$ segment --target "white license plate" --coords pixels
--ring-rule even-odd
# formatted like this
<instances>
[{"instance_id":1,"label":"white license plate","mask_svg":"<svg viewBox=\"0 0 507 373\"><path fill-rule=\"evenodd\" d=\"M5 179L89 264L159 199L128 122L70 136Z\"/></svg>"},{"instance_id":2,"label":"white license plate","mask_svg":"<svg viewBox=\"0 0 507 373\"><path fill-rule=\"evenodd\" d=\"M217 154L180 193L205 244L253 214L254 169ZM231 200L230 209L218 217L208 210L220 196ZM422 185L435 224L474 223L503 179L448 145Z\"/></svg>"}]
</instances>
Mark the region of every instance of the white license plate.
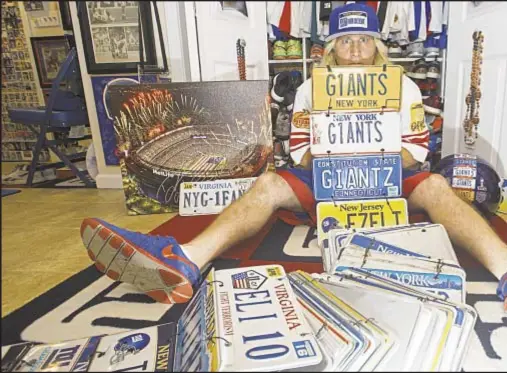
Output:
<instances>
[{"instance_id":1,"label":"white license plate","mask_svg":"<svg viewBox=\"0 0 507 373\"><path fill-rule=\"evenodd\" d=\"M214 214L218 214L229 205L244 194L252 185L256 178L245 178L222 180L207 181L201 182L186 182L180 184L179 209L179 214L183 216Z\"/></svg>"},{"instance_id":2,"label":"white license plate","mask_svg":"<svg viewBox=\"0 0 507 373\"><path fill-rule=\"evenodd\" d=\"M379 153L383 152L390 153L396 153L401 151L401 117L399 112L369 113L356 113L331 111L328 117L327 112L317 112L311 114L311 144L310 148L312 155L316 156L323 155L333 155L363 153Z\"/></svg>"},{"instance_id":3,"label":"white license plate","mask_svg":"<svg viewBox=\"0 0 507 373\"><path fill-rule=\"evenodd\" d=\"M225 371L278 371L313 366L321 362L322 354L310 327L307 322L284 270L280 265L267 265L215 271L216 290L219 300L217 305L218 311L217 340L229 342L229 346L225 348L223 365Z\"/></svg>"}]
</instances>

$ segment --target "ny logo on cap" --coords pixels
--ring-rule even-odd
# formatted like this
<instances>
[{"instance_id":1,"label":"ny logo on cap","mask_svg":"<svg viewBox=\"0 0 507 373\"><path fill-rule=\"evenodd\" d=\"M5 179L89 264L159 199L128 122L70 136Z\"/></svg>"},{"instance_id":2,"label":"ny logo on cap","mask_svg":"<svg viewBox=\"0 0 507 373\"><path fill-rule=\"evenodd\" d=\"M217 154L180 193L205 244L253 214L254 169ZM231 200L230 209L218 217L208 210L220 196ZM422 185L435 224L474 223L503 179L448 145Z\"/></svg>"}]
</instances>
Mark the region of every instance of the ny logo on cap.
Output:
<instances>
[{"instance_id":1,"label":"ny logo on cap","mask_svg":"<svg viewBox=\"0 0 507 373\"><path fill-rule=\"evenodd\" d=\"M363 28L367 28L367 13L363 11L351 11L347 12L339 13L339 29L342 29L352 27L356 28L357 27Z\"/></svg>"}]
</instances>

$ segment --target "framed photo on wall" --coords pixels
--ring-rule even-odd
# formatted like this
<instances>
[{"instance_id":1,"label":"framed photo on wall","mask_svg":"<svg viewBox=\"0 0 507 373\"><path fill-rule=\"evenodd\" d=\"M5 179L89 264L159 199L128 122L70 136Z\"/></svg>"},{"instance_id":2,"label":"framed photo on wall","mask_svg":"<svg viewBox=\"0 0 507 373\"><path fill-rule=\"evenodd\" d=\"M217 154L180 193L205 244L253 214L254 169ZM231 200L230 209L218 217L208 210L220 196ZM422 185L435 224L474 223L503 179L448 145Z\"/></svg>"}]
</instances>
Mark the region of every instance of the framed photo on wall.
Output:
<instances>
[{"instance_id":1,"label":"framed photo on wall","mask_svg":"<svg viewBox=\"0 0 507 373\"><path fill-rule=\"evenodd\" d=\"M47 37L34 37L30 38L31 42L40 84L42 89L47 88L51 88L53 79L56 77L61 65L66 58L70 50L69 36L51 36Z\"/></svg>"},{"instance_id":2,"label":"framed photo on wall","mask_svg":"<svg viewBox=\"0 0 507 373\"><path fill-rule=\"evenodd\" d=\"M72 22L69 5L69 2L60 0L61 1L58 1L59 5L59 9L61 20L62 27L64 31L73 31Z\"/></svg>"},{"instance_id":3,"label":"framed photo on wall","mask_svg":"<svg viewBox=\"0 0 507 373\"><path fill-rule=\"evenodd\" d=\"M145 64L156 64L156 57L155 44L151 13L151 2L125 1L77 1L78 14L85 52L87 66L89 74L137 73L140 60L139 53L139 40L141 36L141 29L143 34L143 45L145 52Z\"/></svg>"}]
</instances>

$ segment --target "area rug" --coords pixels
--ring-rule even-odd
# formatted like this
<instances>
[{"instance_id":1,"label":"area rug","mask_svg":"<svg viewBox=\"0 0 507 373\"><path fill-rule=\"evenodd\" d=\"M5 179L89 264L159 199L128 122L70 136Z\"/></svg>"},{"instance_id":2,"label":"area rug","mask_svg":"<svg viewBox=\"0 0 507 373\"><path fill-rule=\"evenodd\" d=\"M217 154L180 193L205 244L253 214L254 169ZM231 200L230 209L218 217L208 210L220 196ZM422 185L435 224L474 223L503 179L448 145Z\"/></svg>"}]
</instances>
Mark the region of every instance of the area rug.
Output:
<instances>
[{"instance_id":1,"label":"area rug","mask_svg":"<svg viewBox=\"0 0 507 373\"><path fill-rule=\"evenodd\" d=\"M101 334L110 334L159 324L177 319L185 309L185 305L170 306L157 303L127 284L116 283L99 273L94 266L90 266L2 319L2 345L26 341L49 343ZM463 371L504 371L507 361L507 314L503 312L501 303L495 294L497 280L467 253L458 249L457 255L467 274L467 303L474 307L479 315L471 341L468 355L463 367ZM310 272L323 272L320 256L310 254L315 252L316 231L311 228L302 226L297 227L291 226L273 217L260 233L227 251L222 257L214 262L215 269L220 269L276 263L283 265L287 272L300 269ZM177 216L152 231L153 234L174 235L182 244L188 242L212 222L216 216L188 217Z\"/></svg>"},{"instance_id":2,"label":"area rug","mask_svg":"<svg viewBox=\"0 0 507 373\"><path fill-rule=\"evenodd\" d=\"M1 191L1 196L4 197L19 193L22 190L16 189L6 189L2 188Z\"/></svg>"}]
</instances>

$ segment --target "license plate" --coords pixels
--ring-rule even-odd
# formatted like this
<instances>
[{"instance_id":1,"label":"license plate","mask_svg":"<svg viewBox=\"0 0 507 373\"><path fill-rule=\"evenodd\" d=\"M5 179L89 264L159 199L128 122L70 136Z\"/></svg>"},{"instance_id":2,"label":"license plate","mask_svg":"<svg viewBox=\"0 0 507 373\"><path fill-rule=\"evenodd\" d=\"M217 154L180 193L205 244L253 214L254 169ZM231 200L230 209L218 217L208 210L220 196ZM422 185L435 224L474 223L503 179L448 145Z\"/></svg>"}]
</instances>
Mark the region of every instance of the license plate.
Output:
<instances>
[{"instance_id":1,"label":"license plate","mask_svg":"<svg viewBox=\"0 0 507 373\"><path fill-rule=\"evenodd\" d=\"M385 66L337 67L314 67L312 72L313 90L312 94L314 111L340 110L369 111L400 111L401 103L402 82L403 70L401 66L395 65L383 65Z\"/></svg>"},{"instance_id":2,"label":"license plate","mask_svg":"<svg viewBox=\"0 0 507 373\"><path fill-rule=\"evenodd\" d=\"M311 114L311 141L310 150L313 156L323 155L365 153L374 153L387 152L396 153L401 151L401 117L399 112L373 113L365 113L341 112L333 111L328 114L327 112L316 112Z\"/></svg>"},{"instance_id":3,"label":"license plate","mask_svg":"<svg viewBox=\"0 0 507 373\"><path fill-rule=\"evenodd\" d=\"M367 228L389 226L394 226L408 224L408 218L407 203L404 198L393 198L388 200L389 204L386 199L368 200L366 201L362 200L335 202L319 202L317 205L317 231L319 247L327 237L329 230L335 228Z\"/></svg>"},{"instance_id":4,"label":"license plate","mask_svg":"<svg viewBox=\"0 0 507 373\"><path fill-rule=\"evenodd\" d=\"M313 158L314 197L318 201L343 200L372 199L386 197L400 197L402 189L402 173L401 156L397 154L390 154L383 157L374 155L364 156Z\"/></svg>"},{"instance_id":5,"label":"license plate","mask_svg":"<svg viewBox=\"0 0 507 373\"><path fill-rule=\"evenodd\" d=\"M215 280L217 295L216 307L218 315L217 336L221 345L226 341L230 344L225 348L223 365L225 371L278 371L313 366L319 364L322 359L322 353L300 307L283 267L279 265L266 265L215 271Z\"/></svg>"},{"instance_id":6,"label":"license plate","mask_svg":"<svg viewBox=\"0 0 507 373\"><path fill-rule=\"evenodd\" d=\"M179 214L183 216L214 214L218 214L229 205L244 194L252 185L256 178L244 178L224 180L219 180L199 182L186 182L180 184L179 209Z\"/></svg>"}]
</instances>

